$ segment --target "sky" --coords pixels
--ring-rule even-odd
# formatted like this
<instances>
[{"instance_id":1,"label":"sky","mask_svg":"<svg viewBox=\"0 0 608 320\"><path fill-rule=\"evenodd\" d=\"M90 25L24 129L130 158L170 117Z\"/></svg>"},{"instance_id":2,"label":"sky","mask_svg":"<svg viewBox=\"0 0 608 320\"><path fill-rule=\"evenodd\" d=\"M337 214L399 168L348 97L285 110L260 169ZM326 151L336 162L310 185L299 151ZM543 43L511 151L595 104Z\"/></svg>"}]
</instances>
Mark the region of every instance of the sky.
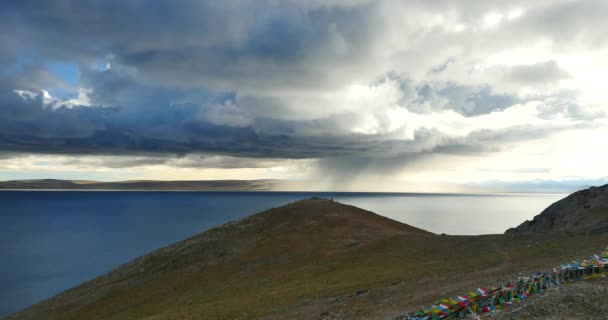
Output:
<instances>
[{"instance_id":1,"label":"sky","mask_svg":"<svg viewBox=\"0 0 608 320\"><path fill-rule=\"evenodd\" d=\"M142 180L281 179L301 182L299 187L311 189L377 191L547 190L608 183L608 147L608 98L605 94L608 64L608 2L603 0L575 1L422 0L402 1L331 0L283 1L213 1L185 0L167 1L9 0L0 2L0 180L50 178L90 180Z\"/></svg>"}]
</instances>

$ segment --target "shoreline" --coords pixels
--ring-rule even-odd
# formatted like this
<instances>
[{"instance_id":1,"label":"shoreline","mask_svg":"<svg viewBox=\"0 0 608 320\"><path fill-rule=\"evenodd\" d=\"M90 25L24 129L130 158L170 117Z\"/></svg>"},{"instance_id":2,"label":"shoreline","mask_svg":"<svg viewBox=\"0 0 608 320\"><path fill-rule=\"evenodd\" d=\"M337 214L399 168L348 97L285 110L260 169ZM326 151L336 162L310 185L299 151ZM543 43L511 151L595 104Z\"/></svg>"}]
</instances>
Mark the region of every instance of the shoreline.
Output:
<instances>
[{"instance_id":1,"label":"shoreline","mask_svg":"<svg viewBox=\"0 0 608 320\"><path fill-rule=\"evenodd\" d=\"M0 189L0 192L6 191L15 192L27 192L31 191L54 192L224 192L247 193L297 193L308 194L312 193L325 194L371 194L389 196L479 196L548 196L563 195L567 197L568 193L558 192L554 193L544 192L488 192L466 193L443 193L421 192L393 192L371 191L319 191L297 190L257 190L227 189L223 190L219 189L210 190L198 189L110 189L104 189L72 188L68 189L52 188L33 188L11 189L7 188L5 189Z\"/></svg>"}]
</instances>

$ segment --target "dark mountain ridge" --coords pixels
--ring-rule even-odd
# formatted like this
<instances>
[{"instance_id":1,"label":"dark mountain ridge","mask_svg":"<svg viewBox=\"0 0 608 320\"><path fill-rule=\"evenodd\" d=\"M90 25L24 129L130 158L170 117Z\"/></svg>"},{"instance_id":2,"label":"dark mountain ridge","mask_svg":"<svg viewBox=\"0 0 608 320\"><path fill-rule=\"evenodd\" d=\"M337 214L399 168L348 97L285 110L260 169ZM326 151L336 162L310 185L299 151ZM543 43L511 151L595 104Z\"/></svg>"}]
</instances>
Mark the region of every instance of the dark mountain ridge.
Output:
<instances>
[{"instance_id":1,"label":"dark mountain ridge","mask_svg":"<svg viewBox=\"0 0 608 320\"><path fill-rule=\"evenodd\" d=\"M576 229L599 230L603 230L608 228L608 184L600 187L593 187L575 192L567 197L552 204L531 220L527 220L518 226L507 230L506 234L526 232L549 232L564 231Z\"/></svg>"}]
</instances>

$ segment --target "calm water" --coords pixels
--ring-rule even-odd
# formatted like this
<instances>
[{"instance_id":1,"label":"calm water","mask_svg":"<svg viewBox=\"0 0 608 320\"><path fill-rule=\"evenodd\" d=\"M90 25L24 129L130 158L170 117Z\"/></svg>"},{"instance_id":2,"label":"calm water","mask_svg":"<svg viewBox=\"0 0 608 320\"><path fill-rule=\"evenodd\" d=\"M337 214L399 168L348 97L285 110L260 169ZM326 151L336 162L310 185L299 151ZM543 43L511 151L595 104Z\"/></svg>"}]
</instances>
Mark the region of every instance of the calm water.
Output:
<instances>
[{"instance_id":1,"label":"calm water","mask_svg":"<svg viewBox=\"0 0 608 320\"><path fill-rule=\"evenodd\" d=\"M0 196L0 317L9 314L108 271L117 266L154 249L188 237L212 227L266 209L313 196L332 197L338 201L358 206L386 216L436 233L467 234L501 233L506 229L534 216L551 203L560 199L564 195L459 195L348 193L244 192L111 192L1 191Z\"/></svg>"}]
</instances>

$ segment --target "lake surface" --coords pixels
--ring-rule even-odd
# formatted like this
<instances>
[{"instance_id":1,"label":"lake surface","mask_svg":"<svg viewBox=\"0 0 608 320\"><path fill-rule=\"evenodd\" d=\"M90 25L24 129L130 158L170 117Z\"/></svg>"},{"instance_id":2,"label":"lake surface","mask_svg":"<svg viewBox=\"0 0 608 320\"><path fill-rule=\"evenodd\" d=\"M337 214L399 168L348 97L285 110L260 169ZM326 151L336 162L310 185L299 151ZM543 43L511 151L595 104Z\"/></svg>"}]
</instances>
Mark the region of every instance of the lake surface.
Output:
<instances>
[{"instance_id":1,"label":"lake surface","mask_svg":"<svg viewBox=\"0 0 608 320\"><path fill-rule=\"evenodd\" d=\"M152 192L30 191L0 191L0 318L113 269L119 265L155 249L183 239L213 227L266 209L313 196L324 197L363 208L402 222L437 233L458 234L476 234L499 233L532 217L565 195L507 194L466 195L462 194L415 194L296 192Z\"/></svg>"}]
</instances>

